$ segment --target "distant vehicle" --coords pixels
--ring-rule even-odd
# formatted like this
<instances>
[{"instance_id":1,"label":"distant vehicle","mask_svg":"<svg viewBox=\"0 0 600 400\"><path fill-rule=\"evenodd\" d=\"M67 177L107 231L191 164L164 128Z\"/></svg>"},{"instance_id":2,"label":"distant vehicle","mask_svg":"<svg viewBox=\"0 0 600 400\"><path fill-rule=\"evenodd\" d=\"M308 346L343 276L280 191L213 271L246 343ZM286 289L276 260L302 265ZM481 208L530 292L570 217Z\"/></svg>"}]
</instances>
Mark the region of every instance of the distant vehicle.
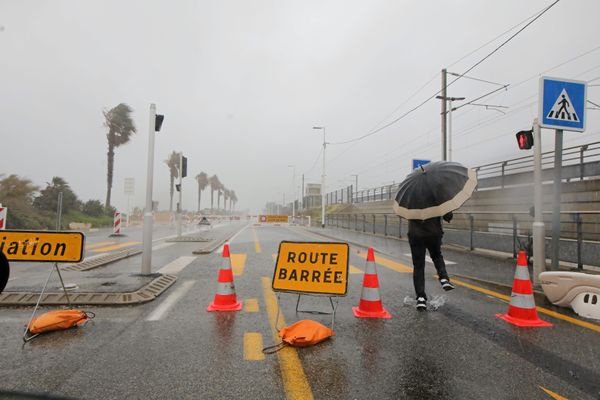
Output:
<instances>
[{"instance_id":1,"label":"distant vehicle","mask_svg":"<svg viewBox=\"0 0 600 400\"><path fill-rule=\"evenodd\" d=\"M211 224L206 217L202 217L202 218L198 224L199 225L203 225L210 226Z\"/></svg>"}]
</instances>

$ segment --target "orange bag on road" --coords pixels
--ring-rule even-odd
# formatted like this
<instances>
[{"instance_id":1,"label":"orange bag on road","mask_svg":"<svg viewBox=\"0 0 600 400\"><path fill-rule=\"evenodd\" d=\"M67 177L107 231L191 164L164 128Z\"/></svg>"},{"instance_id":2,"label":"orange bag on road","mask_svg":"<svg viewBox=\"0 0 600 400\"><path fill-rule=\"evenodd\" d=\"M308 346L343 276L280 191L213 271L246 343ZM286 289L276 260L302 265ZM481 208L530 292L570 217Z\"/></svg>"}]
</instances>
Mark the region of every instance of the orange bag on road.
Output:
<instances>
[{"instance_id":1,"label":"orange bag on road","mask_svg":"<svg viewBox=\"0 0 600 400\"><path fill-rule=\"evenodd\" d=\"M32 334L37 334L50 331L66 329L76 326L82 325L90 319L94 317L94 313L89 313L79 310L57 310L48 312L37 317L32 320L28 330Z\"/></svg>"},{"instance_id":2,"label":"orange bag on road","mask_svg":"<svg viewBox=\"0 0 600 400\"><path fill-rule=\"evenodd\" d=\"M301 320L287 327L282 328L279 332L279 336L282 337L282 342L276 345L263 348L263 353L270 354L280 350L287 345L295 347L305 347L317 344L335 335L335 333L329 328L313 320Z\"/></svg>"}]
</instances>

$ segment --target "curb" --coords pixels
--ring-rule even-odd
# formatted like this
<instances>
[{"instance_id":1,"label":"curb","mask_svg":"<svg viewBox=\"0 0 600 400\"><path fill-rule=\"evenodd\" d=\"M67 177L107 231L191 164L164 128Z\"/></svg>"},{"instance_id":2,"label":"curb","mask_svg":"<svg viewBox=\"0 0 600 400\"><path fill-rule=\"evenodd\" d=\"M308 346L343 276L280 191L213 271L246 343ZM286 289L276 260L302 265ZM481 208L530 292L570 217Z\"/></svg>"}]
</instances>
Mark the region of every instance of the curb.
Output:
<instances>
[{"instance_id":1,"label":"curb","mask_svg":"<svg viewBox=\"0 0 600 400\"><path fill-rule=\"evenodd\" d=\"M72 305L95 305L99 306L130 305L142 304L154 300L176 282L178 276L165 274L159 274L156 278L138 290L133 292L104 293L100 292L74 293L68 294ZM0 296L0 306L32 306L36 304L40 294L35 292L3 292ZM65 293L45 293L40 302L40 305L68 305L67 299Z\"/></svg>"},{"instance_id":2,"label":"curb","mask_svg":"<svg viewBox=\"0 0 600 400\"><path fill-rule=\"evenodd\" d=\"M109 254L104 256L95 258L91 260L85 260L82 262L74 264L61 268L62 271L86 271L100 267L116 261L136 255L142 253L142 249L135 249L131 250L126 250L114 253Z\"/></svg>"}]
</instances>

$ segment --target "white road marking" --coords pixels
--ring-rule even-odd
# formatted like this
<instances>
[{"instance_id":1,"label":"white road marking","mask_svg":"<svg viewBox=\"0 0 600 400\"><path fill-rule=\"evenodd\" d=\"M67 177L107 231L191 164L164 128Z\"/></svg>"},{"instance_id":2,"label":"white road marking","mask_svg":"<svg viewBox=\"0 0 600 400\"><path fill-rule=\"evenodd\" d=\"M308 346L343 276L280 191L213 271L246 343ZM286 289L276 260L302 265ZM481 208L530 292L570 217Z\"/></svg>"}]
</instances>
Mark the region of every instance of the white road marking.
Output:
<instances>
[{"instance_id":1,"label":"white road marking","mask_svg":"<svg viewBox=\"0 0 600 400\"><path fill-rule=\"evenodd\" d=\"M251 225L246 225L239 231L229 239L226 243L232 243L236 237L240 235L243 231L249 227ZM218 248L217 253L218 254L222 253L224 245L224 244Z\"/></svg>"},{"instance_id":2,"label":"white road marking","mask_svg":"<svg viewBox=\"0 0 600 400\"><path fill-rule=\"evenodd\" d=\"M168 274L176 274L180 272L198 257L195 256L182 256L164 266L157 273Z\"/></svg>"},{"instance_id":3,"label":"white road marking","mask_svg":"<svg viewBox=\"0 0 600 400\"><path fill-rule=\"evenodd\" d=\"M169 242L167 243L163 243L152 247L152 251L156 251L162 249L175 245L175 243L173 242Z\"/></svg>"},{"instance_id":4,"label":"white road marking","mask_svg":"<svg viewBox=\"0 0 600 400\"><path fill-rule=\"evenodd\" d=\"M454 265L457 263L452 261L445 259L444 257L444 261L446 265ZM426 262L434 264L433 263L433 261L427 254L425 258ZM404 255L408 257L412 260L412 254L410 253L405 253Z\"/></svg>"},{"instance_id":5,"label":"white road marking","mask_svg":"<svg viewBox=\"0 0 600 400\"><path fill-rule=\"evenodd\" d=\"M158 321L164 318L171 308L189 291L196 281L194 280L189 280L184 282L177 288L162 302L154 309L146 319L146 321Z\"/></svg>"}]
</instances>

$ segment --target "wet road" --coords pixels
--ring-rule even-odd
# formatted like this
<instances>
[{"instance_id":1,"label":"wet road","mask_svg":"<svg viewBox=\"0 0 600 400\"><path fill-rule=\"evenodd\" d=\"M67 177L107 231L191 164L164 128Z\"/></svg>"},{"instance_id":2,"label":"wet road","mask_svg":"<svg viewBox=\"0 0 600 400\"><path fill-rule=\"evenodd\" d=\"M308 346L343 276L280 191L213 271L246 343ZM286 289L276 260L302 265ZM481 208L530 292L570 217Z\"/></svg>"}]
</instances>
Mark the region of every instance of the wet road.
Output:
<instances>
[{"instance_id":1,"label":"wet road","mask_svg":"<svg viewBox=\"0 0 600 400\"><path fill-rule=\"evenodd\" d=\"M497 297L461 286L451 292L443 292L433 277L433 268L428 266L427 292L440 308L422 313L416 311L410 300L413 294L409 260L378 257L378 273L384 306L394 317L388 320L356 319L350 309L359 303L365 260L365 249L351 248L349 294L340 299L335 325L336 337L314 347L300 349L286 348L275 355L263 355L259 349L275 342L273 327L278 304L288 325L300 319L313 319L329 325L329 316L295 313L296 295L280 294L279 303L270 288L275 253L281 240L327 241L300 228L248 226L230 241L237 297L244 302L243 310L236 313L208 313L205 308L213 300L221 258L218 254L194 257L179 244L163 250L173 252L169 271L179 276L178 282L156 301L137 307L91 308L98 316L84 328L44 335L22 347L21 330L29 315L29 309L0 309L0 352L2 359L0 370L0 389L41 392L78 398L103 399L145 398L352 399L552 399L551 393L571 399L600 399L600 332L575 325L565 320L541 315L555 327L534 329L518 329L495 317L496 313L506 312L507 304ZM302 308L327 310L330 304L326 298L306 297L302 299Z\"/></svg>"}]
</instances>

